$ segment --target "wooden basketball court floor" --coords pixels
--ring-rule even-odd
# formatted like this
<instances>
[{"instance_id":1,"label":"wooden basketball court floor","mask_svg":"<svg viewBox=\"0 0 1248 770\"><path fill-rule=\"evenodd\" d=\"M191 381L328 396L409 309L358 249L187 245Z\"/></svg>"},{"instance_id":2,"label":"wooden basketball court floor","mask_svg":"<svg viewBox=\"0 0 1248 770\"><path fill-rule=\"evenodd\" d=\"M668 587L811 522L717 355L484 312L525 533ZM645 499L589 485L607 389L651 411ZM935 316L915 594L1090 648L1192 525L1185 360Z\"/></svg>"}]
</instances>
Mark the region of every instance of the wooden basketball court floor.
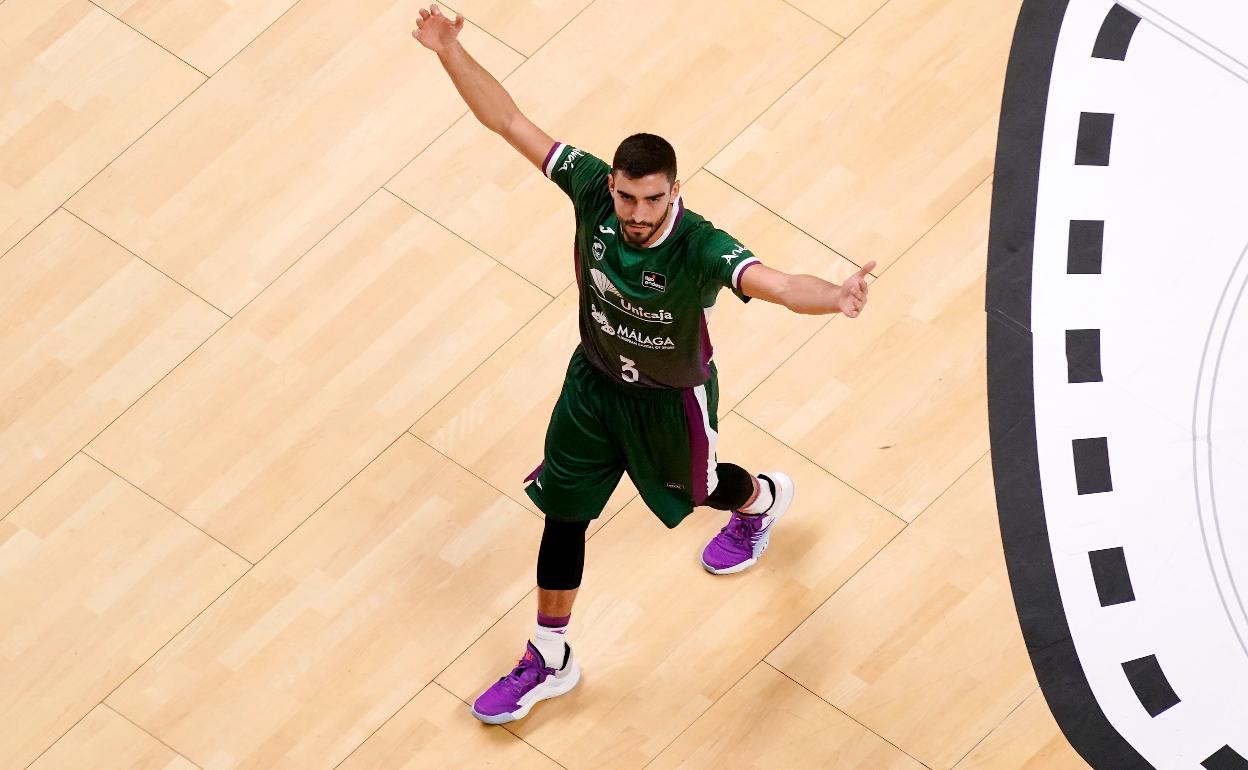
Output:
<instances>
[{"instance_id":1,"label":"wooden basketball court floor","mask_svg":"<svg viewBox=\"0 0 1248 770\"><path fill-rule=\"evenodd\" d=\"M1084 768L1060 736L1040 696L1015 618L996 523L986 425L983 281L999 98L1019 0L689 0L644 4L610 0L462 0L465 44L549 134L609 158L620 138L644 129L676 145L687 204L742 240L770 265L837 279L877 259L871 304L861 319L806 317L723 293L712 328L722 380L720 456L755 470L784 469L798 481L798 500L757 569L727 578L705 574L697 555L724 517L705 509L668 532L624 483L590 533L585 580L570 633L586 671L581 687L504 729L477 724L466 704L513 664L534 624L534 560L542 524L519 482L540 458L544 426L576 338L570 206L558 190L469 114L433 55L409 37L418 4L391 0L0 0L0 725L0 768L921 768Z\"/></svg>"}]
</instances>

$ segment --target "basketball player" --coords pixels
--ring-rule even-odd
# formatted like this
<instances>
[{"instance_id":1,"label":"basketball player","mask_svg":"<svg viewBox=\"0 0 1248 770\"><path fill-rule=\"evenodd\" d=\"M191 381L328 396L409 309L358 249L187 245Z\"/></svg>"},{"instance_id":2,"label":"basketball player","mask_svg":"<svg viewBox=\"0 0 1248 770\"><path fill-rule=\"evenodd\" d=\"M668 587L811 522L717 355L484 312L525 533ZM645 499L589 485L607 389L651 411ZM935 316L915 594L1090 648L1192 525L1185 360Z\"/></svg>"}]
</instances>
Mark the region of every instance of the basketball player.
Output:
<instances>
[{"instance_id":1,"label":"basketball player","mask_svg":"<svg viewBox=\"0 0 1248 770\"><path fill-rule=\"evenodd\" d=\"M545 437L544 460L528 478L526 492L546 517L537 559L537 628L517 666L477 698L472 713L485 723L500 724L525 717L535 702L567 693L579 682L580 668L564 638L584 565L585 533L590 521L598 516L625 470L654 514L670 529L701 505L731 512L729 522L707 543L700 560L707 571L719 575L740 572L755 564L767 547L772 530L794 501L794 482L782 472L751 474L739 466L716 461L717 379L706 322L720 288L728 288L744 302L756 297L808 315L840 312L855 318L866 304L869 263L839 286L808 275L791 275L766 267L741 243L683 205L674 149L660 137L638 133L622 141L609 165L580 148L555 141L523 115L502 85L471 57L457 40L465 18L450 19L435 5L421 11L413 37L434 52L477 119L508 142L571 198L576 218L574 267L579 289L580 344L574 352Z\"/></svg>"}]
</instances>

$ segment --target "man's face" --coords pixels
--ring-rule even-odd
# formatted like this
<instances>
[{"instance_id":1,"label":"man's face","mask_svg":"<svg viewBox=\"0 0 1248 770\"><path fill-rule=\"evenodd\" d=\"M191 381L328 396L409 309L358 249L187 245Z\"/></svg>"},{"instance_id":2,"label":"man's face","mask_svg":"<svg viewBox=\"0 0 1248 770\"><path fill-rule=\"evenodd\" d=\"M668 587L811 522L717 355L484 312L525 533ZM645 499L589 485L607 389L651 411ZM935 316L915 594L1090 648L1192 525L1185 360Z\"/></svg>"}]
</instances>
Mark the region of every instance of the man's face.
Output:
<instances>
[{"instance_id":1,"label":"man's face","mask_svg":"<svg viewBox=\"0 0 1248 770\"><path fill-rule=\"evenodd\" d=\"M624 240L631 245L638 247L650 245L656 239L665 225L680 187L679 180L670 186L666 174L657 173L634 179L630 178L622 172L614 171L608 176L608 185L613 197L615 212L620 223Z\"/></svg>"}]
</instances>

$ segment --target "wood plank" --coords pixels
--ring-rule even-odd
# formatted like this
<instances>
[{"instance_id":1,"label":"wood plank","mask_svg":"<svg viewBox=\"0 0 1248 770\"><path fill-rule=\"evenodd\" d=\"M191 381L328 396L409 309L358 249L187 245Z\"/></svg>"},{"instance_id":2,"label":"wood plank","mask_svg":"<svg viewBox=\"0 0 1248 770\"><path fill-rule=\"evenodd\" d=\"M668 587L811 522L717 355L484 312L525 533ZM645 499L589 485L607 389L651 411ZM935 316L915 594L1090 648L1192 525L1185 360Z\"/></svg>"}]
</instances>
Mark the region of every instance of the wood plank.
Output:
<instances>
[{"instance_id":1,"label":"wood plank","mask_svg":"<svg viewBox=\"0 0 1248 770\"><path fill-rule=\"evenodd\" d=\"M1015 707L1036 685L1014 611L998 530L990 461L984 458L766 658L769 663L934 770L950 768Z\"/></svg>"},{"instance_id":2,"label":"wood plank","mask_svg":"<svg viewBox=\"0 0 1248 770\"><path fill-rule=\"evenodd\" d=\"M523 112L557 140L569 142L610 162L619 143L631 133L644 131L664 136L676 147L681 179L687 179L838 43L839 38L780 0L758 0L748 13L727 13L713 0L660 4L646 8L645 30L681 29L681 35L621 34L617 31L624 20L637 21L637 8L623 0L599 0L503 82ZM553 295L574 280L569 269L573 215L566 196L507 144L467 115L409 164L387 187ZM723 83L740 84L730 95L724 93Z\"/></svg>"},{"instance_id":3,"label":"wood plank","mask_svg":"<svg viewBox=\"0 0 1248 770\"><path fill-rule=\"evenodd\" d=\"M708 164L711 171L858 264L875 259L883 271L989 175L994 161L996 133L1006 61L1021 0L892 0Z\"/></svg>"},{"instance_id":4,"label":"wood plank","mask_svg":"<svg viewBox=\"0 0 1248 770\"><path fill-rule=\"evenodd\" d=\"M535 53L578 14L592 4L592 0L458 0L454 5L455 11L464 14L467 20L487 31L527 57ZM444 9L449 6L441 4Z\"/></svg>"},{"instance_id":5,"label":"wood plank","mask_svg":"<svg viewBox=\"0 0 1248 770\"><path fill-rule=\"evenodd\" d=\"M194 764L162 744L102 703L97 706L32 765L28 770L81 770L86 767L95 770L199 770Z\"/></svg>"},{"instance_id":6,"label":"wood plank","mask_svg":"<svg viewBox=\"0 0 1248 770\"><path fill-rule=\"evenodd\" d=\"M0 255L5 253L202 82L205 77L85 0L10 0L0 5L0 90L5 108L0 123Z\"/></svg>"},{"instance_id":7,"label":"wood plank","mask_svg":"<svg viewBox=\"0 0 1248 770\"><path fill-rule=\"evenodd\" d=\"M409 36L411 6L386 0L304 0L72 199L67 208L232 316L379 188L466 109L435 58ZM519 56L472 27L463 33L466 41L491 70L505 74L519 62Z\"/></svg>"},{"instance_id":8,"label":"wood plank","mask_svg":"<svg viewBox=\"0 0 1248 770\"><path fill-rule=\"evenodd\" d=\"M843 37L849 37L876 12L886 4L887 0L789 0L795 7L808 14Z\"/></svg>"},{"instance_id":9,"label":"wood plank","mask_svg":"<svg viewBox=\"0 0 1248 770\"><path fill-rule=\"evenodd\" d=\"M858 319L835 318L778 370L739 407L740 413L907 521L911 521L988 449L984 296L984 255L986 251L991 184L984 183L911 251L873 284L867 309Z\"/></svg>"},{"instance_id":10,"label":"wood plank","mask_svg":"<svg viewBox=\"0 0 1248 770\"><path fill-rule=\"evenodd\" d=\"M462 379L548 301L546 295L383 190L92 443L89 451L149 493L254 561L258 560Z\"/></svg>"},{"instance_id":11,"label":"wood plank","mask_svg":"<svg viewBox=\"0 0 1248 770\"><path fill-rule=\"evenodd\" d=\"M875 770L924 770L922 765L766 664L761 662L649 765L646 770L742 768L825 768L829 770L856 768Z\"/></svg>"},{"instance_id":12,"label":"wood plank","mask_svg":"<svg viewBox=\"0 0 1248 770\"><path fill-rule=\"evenodd\" d=\"M204 768L231 767L311 769L334 768L533 586L533 560L540 538L540 524L518 506L406 434L107 699L108 704Z\"/></svg>"},{"instance_id":13,"label":"wood plank","mask_svg":"<svg viewBox=\"0 0 1248 770\"><path fill-rule=\"evenodd\" d=\"M0 517L7 513L199 345L228 319L216 310L61 209L0 260L0 410Z\"/></svg>"},{"instance_id":14,"label":"wood plank","mask_svg":"<svg viewBox=\"0 0 1248 770\"><path fill-rule=\"evenodd\" d=\"M94 0L97 4L207 75L215 74L227 61L250 43L294 4L295 0L168 0Z\"/></svg>"},{"instance_id":15,"label":"wood plank","mask_svg":"<svg viewBox=\"0 0 1248 770\"><path fill-rule=\"evenodd\" d=\"M1060 731L1047 705L1041 692L1037 689L967 757L956 766L956 770L995 770L1008 768L1012 770L1088 770L1089 766L1074 750Z\"/></svg>"},{"instance_id":16,"label":"wood plank","mask_svg":"<svg viewBox=\"0 0 1248 770\"><path fill-rule=\"evenodd\" d=\"M425 770L429 768L506 768L518 770L558 770L560 766L505 730L483 728L470 714L469 706L432 682L341 765L338 770Z\"/></svg>"},{"instance_id":17,"label":"wood plank","mask_svg":"<svg viewBox=\"0 0 1248 770\"><path fill-rule=\"evenodd\" d=\"M91 459L78 454L0 523L0 680L6 684L0 691L0 767L24 767L53 743L238 578L250 565Z\"/></svg>"},{"instance_id":18,"label":"wood plank","mask_svg":"<svg viewBox=\"0 0 1248 770\"><path fill-rule=\"evenodd\" d=\"M709 324L720 381L720 412L725 415L829 322L831 316L811 316L797 314L782 306L759 300L743 303L727 290L722 290ZM688 205L749 247L764 264L793 274L811 274L839 284L859 268L791 225L710 173L702 172L689 181L685 197Z\"/></svg>"},{"instance_id":19,"label":"wood plank","mask_svg":"<svg viewBox=\"0 0 1248 770\"><path fill-rule=\"evenodd\" d=\"M702 509L676 530L666 530L639 499L629 505L588 542L585 577L571 623L570 640L585 670L583 682L569 694L538 706L526 719L508 726L527 742L566 767L635 768L648 762L690 725L898 531L902 523L734 414L721 421L721 456L756 470L783 467L799 485L796 506L777 530L765 559L749 572L728 576L709 575L700 564L700 551L727 519L724 513ZM437 681L468 703L519 657L534 625L534 600L523 600L440 676Z\"/></svg>"},{"instance_id":20,"label":"wood plank","mask_svg":"<svg viewBox=\"0 0 1248 770\"><path fill-rule=\"evenodd\" d=\"M524 479L543 460L545 431L561 389L570 356L579 339L576 316L576 285L567 288L412 427L410 432L514 499L536 515L542 515L524 491ZM638 493L626 474L588 533L593 534Z\"/></svg>"}]
</instances>

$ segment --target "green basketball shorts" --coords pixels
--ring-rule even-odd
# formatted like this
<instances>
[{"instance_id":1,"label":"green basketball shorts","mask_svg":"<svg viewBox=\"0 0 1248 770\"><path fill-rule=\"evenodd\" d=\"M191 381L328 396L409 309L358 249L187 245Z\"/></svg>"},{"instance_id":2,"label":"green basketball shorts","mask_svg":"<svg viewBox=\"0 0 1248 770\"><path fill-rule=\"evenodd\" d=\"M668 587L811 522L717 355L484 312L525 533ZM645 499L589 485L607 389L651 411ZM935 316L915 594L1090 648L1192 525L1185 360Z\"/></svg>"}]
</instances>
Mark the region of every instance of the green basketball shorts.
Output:
<instances>
[{"instance_id":1,"label":"green basketball shorts","mask_svg":"<svg viewBox=\"0 0 1248 770\"><path fill-rule=\"evenodd\" d=\"M625 471L647 505L668 528L675 527L714 490L717 482L716 463L718 387L713 364L709 381L695 388L662 390L643 389L617 382L592 367L578 346L570 361L563 388L552 414L545 440L543 462L526 478L528 495L545 515L560 521L581 521L597 519Z\"/></svg>"}]
</instances>

